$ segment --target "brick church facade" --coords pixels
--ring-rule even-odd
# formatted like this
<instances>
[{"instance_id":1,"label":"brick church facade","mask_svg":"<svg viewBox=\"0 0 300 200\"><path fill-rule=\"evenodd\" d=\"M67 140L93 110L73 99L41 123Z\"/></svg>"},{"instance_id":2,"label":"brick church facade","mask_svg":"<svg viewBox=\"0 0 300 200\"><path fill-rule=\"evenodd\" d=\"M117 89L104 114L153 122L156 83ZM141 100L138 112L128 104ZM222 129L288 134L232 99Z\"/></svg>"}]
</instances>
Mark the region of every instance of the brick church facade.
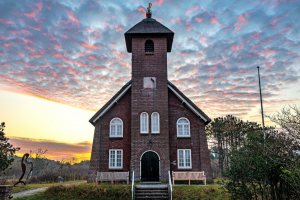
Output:
<instances>
[{"instance_id":1,"label":"brick church facade","mask_svg":"<svg viewBox=\"0 0 300 200\"><path fill-rule=\"evenodd\" d=\"M132 54L132 79L121 88L89 121L95 128L88 179L89 182L94 182L98 171L108 172L119 171L130 172L130 178L134 170L136 181L168 181L168 171L204 171L208 181L212 182L212 172L205 130L205 126L212 120L190 100L174 85L167 78L167 53L171 51L174 33L151 17L151 12L147 11L147 17L126 32L125 36L127 51Z\"/></svg>"}]
</instances>

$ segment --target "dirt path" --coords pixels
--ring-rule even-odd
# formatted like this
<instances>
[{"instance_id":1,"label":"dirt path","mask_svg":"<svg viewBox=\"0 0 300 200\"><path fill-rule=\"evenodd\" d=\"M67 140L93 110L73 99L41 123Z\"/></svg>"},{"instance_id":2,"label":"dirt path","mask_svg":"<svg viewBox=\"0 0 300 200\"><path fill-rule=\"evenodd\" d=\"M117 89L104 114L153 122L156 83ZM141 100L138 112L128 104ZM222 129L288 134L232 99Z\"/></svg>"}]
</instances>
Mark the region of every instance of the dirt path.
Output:
<instances>
[{"instance_id":1,"label":"dirt path","mask_svg":"<svg viewBox=\"0 0 300 200\"><path fill-rule=\"evenodd\" d=\"M15 198L19 197L30 196L36 194L38 192L44 191L49 187L40 187L42 188L32 189L34 190L29 190L17 193L10 195L13 196ZM75 184L86 183L86 181L82 181L78 182L68 183L63 184L64 186L71 185Z\"/></svg>"}]
</instances>

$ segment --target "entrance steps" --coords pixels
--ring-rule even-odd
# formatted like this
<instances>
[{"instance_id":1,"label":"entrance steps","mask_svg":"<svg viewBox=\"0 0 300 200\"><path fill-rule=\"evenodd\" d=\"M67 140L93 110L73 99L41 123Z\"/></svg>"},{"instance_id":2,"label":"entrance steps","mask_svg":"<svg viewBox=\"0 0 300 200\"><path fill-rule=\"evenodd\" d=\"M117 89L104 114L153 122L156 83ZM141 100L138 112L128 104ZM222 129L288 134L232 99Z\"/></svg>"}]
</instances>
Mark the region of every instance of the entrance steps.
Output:
<instances>
[{"instance_id":1,"label":"entrance steps","mask_svg":"<svg viewBox=\"0 0 300 200\"><path fill-rule=\"evenodd\" d=\"M150 184L145 185L145 183L142 184L144 185L137 185L135 188L135 199L138 200L142 200L149 199L147 200L154 199L156 200L161 199L169 199L168 185L164 185Z\"/></svg>"}]
</instances>

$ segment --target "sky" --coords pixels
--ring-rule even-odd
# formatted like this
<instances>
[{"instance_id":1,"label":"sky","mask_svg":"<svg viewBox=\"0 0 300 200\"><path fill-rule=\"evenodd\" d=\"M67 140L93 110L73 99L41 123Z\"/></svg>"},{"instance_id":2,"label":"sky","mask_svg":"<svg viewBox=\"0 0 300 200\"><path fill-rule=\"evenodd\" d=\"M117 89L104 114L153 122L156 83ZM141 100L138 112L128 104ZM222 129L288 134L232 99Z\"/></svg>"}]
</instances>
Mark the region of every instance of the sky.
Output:
<instances>
[{"instance_id":1,"label":"sky","mask_svg":"<svg viewBox=\"0 0 300 200\"><path fill-rule=\"evenodd\" d=\"M131 79L131 54L127 52L124 37L125 32L144 18L149 1L129 0L125 1L91 0L66 0L62 1L48 0L1 0L0 8L0 122L6 122L5 134L14 145L21 147L19 155L40 148L47 149L47 156L52 159L75 157L82 160L89 159L94 131L93 127L88 121L119 89ZM257 66L260 66L264 111L268 116L288 105L300 105L299 69L300 59L300 0L294 0L199 0L156 0L152 2L152 17L170 29L175 33L171 53L168 53L168 79L212 119L220 116L233 115L244 120L255 121L261 124L260 105ZM266 118L266 125L274 125Z\"/></svg>"}]
</instances>

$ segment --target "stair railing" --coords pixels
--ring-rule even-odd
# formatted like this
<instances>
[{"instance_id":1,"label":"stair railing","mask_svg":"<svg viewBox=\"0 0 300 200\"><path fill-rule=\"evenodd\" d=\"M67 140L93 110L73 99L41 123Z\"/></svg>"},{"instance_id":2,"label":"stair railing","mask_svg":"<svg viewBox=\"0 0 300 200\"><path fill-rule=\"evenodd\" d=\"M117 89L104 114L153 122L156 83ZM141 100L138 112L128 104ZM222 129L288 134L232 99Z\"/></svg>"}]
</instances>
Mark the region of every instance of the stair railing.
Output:
<instances>
[{"instance_id":1,"label":"stair railing","mask_svg":"<svg viewBox=\"0 0 300 200\"><path fill-rule=\"evenodd\" d=\"M132 200L134 199L134 172L133 170L132 177L132 185L131 189L132 195Z\"/></svg>"},{"instance_id":2,"label":"stair railing","mask_svg":"<svg viewBox=\"0 0 300 200\"><path fill-rule=\"evenodd\" d=\"M172 200L172 185L171 178L170 171L168 171L169 181L170 195L170 200Z\"/></svg>"}]
</instances>

